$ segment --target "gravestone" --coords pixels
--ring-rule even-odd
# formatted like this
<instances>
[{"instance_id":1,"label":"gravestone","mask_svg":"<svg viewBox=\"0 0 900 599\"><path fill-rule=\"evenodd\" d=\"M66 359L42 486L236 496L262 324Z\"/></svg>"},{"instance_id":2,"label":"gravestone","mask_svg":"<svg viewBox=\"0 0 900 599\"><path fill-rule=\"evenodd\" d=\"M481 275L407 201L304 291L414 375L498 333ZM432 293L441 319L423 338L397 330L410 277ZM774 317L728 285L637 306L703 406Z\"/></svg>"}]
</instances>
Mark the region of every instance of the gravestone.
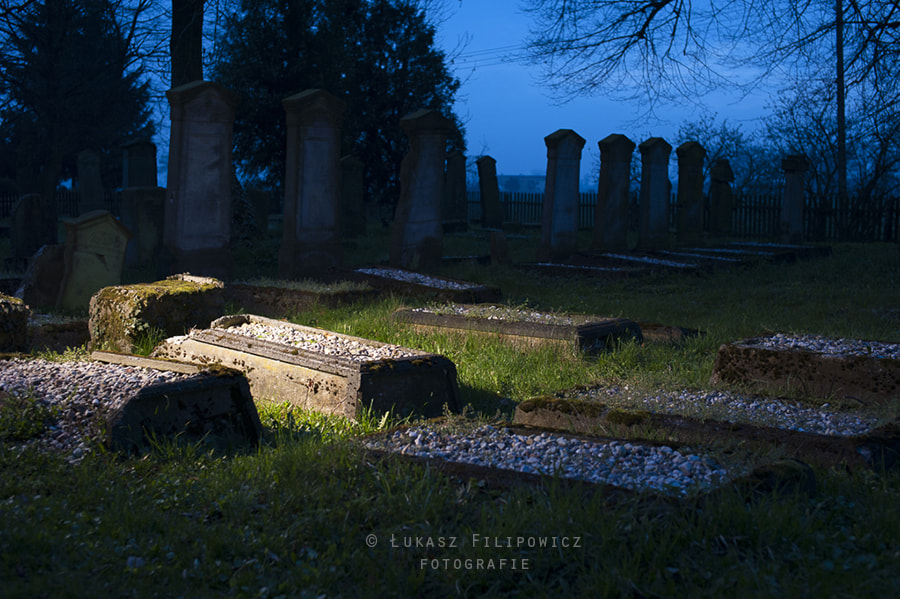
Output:
<instances>
[{"instance_id":1,"label":"gravestone","mask_svg":"<svg viewBox=\"0 0 900 599\"><path fill-rule=\"evenodd\" d=\"M253 214L256 236L261 238L266 236L268 229L268 221L269 217L271 200L268 192L262 189L254 187L250 187L246 191L247 200L252 210Z\"/></svg>"},{"instance_id":2,"label":"gravestone","mask_svg":"<svg viewBox=\"0 0 900 599\"><path fill-rule=\"evenodd\" d=\"M157 149L155 144L148 140L136 140L124 145L123 162L123 178L122 189L136 187L158 187L157 161Z\"/></svg>"},{"instance_id":3,"label":"gravestone","mask_svg":"<svg viewBox=\"0 0 900 599\"><path fill-rule=\"evenodd\" d=\"M460 151L452 151L447 159L445 175L443 211L444 228L456 231L466 231L468 223L468 209L466 187L466 158Z\"/></svg>"},{"instance_id":4,"label":"gravestone","mask_svg":"<svg viewBox=\"0 0 900 599\"><path fill-rule=\"evenodd\" d=\"M611 134L598 143L601 161L593 236L593 246L597 249L620 251L627 249L628 216L630 179L630 169L635 143L622 134Z\"/></svg>"},{"instance_id":5,"label":"gravestone","mask_svg":"<svg viewBox=\"0 0 900 599\"><path fill-rule=\"evenodd\" d=\"M340 145L341 133L340 124L345 107L345 103L324 90L317 89L301 92L282 101L287 119L287 147L283 235L279 258L279 277L286 279L302 278L340 267L342 260L342 252L340 222L341 196Z\"/></svg>"},{"instance_id":6,"label":"gravestone","mask_svg":"<svg viewBox=\"0 0 900 599\"><path fill-rule=\"evenodd\" d=\"M121 191L121 222L134 235L126 248L125 266L129 268L140 268L156 263L163 242L164 216L166 191L163 187L151 186L149 187L134 187L126 188Z\"/></svg>"},{"instance_id":7,"label":"gravestone","mask_svg":"<svg viewBox=\"0 0 900 599\"><path fill-rule=\"evenodd\" d=\"M731 184L734 180L734 175L728 160L723 158L715 161L711 167L710 176L710 232L715 235L730 235L732 231L733 195Z\"/></svg>"},{"instance_id":8,"label":"gravestone","mask_svg":"<svg viewBox=\"0 0 900 599\"><path fill-rule=\"evenodd\" d=\"M166 91L171 108L171 124L164 229L164 245L170 256L169 272L189 272L226 279L230 278L232 259L230 248L232 213L232 133L235 109L239 100L235 94L214 83L198 80Z\"/></svg>"},{"instance_id":9,"label":"gravestone","mask_svg":"<svg viewBox=\"0 0 900 599\"><path fill-rule=\"evenodd\" d=\"M544 138L547 149L547 171L543 201L542 236L538 259L542 261L565 259L577 251L577 234L579 210L579 186L581 153L586 140L570 129L561 129Z\"/></svg>"},{"instance_id":10,"label":"gravestone","mask_svg":"<svg viewBox=\"0 0 900 599\"><path fill-rule=\"evenodd\" d=\"M61 282L57 307L67 311L83 311L87 309L92 295L101 288L121 284L126 247L132 235L109 211L94 211L64 222L67 230L64 257L64 274Z\"/></svg>"},{"instance_id":11,"label":"gravestone","mask_svg":"<svg viewBox=\"0 0 900 599\"><path fill-rule=\"evenodd\" d=\"M60 287L64 274L64 261L65 247L60 244L49 244L43 246L30 258L27 269L15 296L21 299L28 305L36 309L47 309L51 310L56 308Z\"/></svg>"},{"instance_id":12,"label":"gravestone","mask_svg":"<svg viewBox=\"0 0 900 599\"><path fill-rule=\"evenodd\" d=\"M676 231L678 243L696 245L702 241L703 233L703 205L704 201L703 188L704 181L703 168L706 151L698 142L691 141L681 144L676 150L678 165L677 211L677 222Z\"/></svg>"},{"instance_id":13,"label":"gravestone","mask_svg":"<svg viewBox=\"0 0 900 599\"><path fill-rule=\"evenodd\" d=\"M782 168L785 176L782 208L780 225L781 243L797 243L803 241L803 215L805 194L804 187L804 176L809 167L809 163L806 157L802 155L789 155L782 160Z\"/></svg>"},{"instance_id":14,"label":"gravestone","mask_svg":"<svg viewBox=\"0 0 900 599\"><path fill-rule=\"evenodd\" d=\"M55 213L40 194L28 194L20 197L13 206L11 217L11 252L10 267L17 270L25 266L27 262L42 246L55 244L57 240L57 226L56 219L51 215Z\"/></svg>"},{"instance_id":15,"label":"gravestone","mask_svg":"<svg viewBox=\"0 0 900 599\"><path fill-rule=\"evenodd\" d=\"M341 218L343 235L347 238L354 238L364 235L366 231L365 204L365 188L364 165L360 159L352 155L346 155L341 160Z\"/></svg>"},{"instance_id":16,"label":"gravestone","mask_svg":"<svg viewBox=\"0 0 900 599\"><path fill-rule=\"evenodd\" d=\"M395 216L390 257L391 266L412 269L426 268L439 263L442 255L443 233L441 208L447 138L451 128L450 122L436 110L421 110L401 118L401 126L410 141L410 149L401 166L401 192Z\"/></svg>"},{"instance_id":17,"label":"gravestone","mask_svg":"<svg viewBox=\"0 0 900 599\"><path fill-rule=\"evenodd\" d=\"M642 157L640 199L640 227L639 248L647 250L660 249L668 246L669 209L671 186L668 176L668 164L672 147L663 138L652 137L638 145Z\"/></svg>"},{"instance_id":18,"label":"gravestone","mask_svg":"<svg viewBox=\"0 0 900 599\"><path fill-rule=\"evenodd\" d=\"M501 229L503 222L503 215L496 169L496 161L493 157L485 155L476 160L476 164L479 178L479 186L482 211L481 223L483 228L494 229Z\"/></svg>"},{"instance_id":19,"label":"gravestone","mask_svg":"<svg viewBox=\"0 0 900 599\"><path fill-rule=\"evenodd\" d=\"M19 298L11 297L0 293L0 353L17 352L28 352L29 344L28 321L32 311L27 304Z\"/></svg>"},{"instance_id":20,"label":"gravestone","mask_svg":"<svg viewBox=\"0 0 900 599\"><path fill-rule=\"evenodd\" d=\"M97 210L105 210L104 192L100 169L100 158L94 151L87 149L78 153L77 162L79 205L78 213L83 214Z\"/></svg>"}]
</instances>

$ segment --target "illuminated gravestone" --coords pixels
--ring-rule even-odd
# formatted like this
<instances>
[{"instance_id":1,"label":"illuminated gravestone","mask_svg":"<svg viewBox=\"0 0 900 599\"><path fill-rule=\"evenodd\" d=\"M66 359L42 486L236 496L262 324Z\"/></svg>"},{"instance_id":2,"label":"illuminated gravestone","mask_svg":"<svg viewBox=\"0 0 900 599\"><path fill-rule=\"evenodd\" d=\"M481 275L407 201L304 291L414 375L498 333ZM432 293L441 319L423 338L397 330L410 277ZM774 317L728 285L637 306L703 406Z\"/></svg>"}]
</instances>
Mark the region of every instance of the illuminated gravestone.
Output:
<instances>
[{"instance_id":1,"label":"illuminated gravestone","mask_svg":"<svg viewBox=\"0 0 900 599\"><path fill-rule=\"evenodd\" d=\"M401 166L401 193L396 211L390 256L390 262L392 267L416 269L427 267L438 263L442 258L443 230L441 210L446 144L451 127L450 122L436 110L421 110L402 118L400 124L410 141L410 149Z\"/></svg>"},{"instance_id":2,"label":"illuminated gravestone","mask_svg":"<svg viewBox=\"0 0 900 599\"><path fill-rule=\"evenodd\" d=\"M718 159L712 164L710 174L710 232L715 235L729 235L732 231L733 197L732 186L734 175L728 159Z\"/></svg>"},{"instance_id":3,"label":"illuminated gravestone","mask_svg":"<svg viewBox=\"0 0 900 599\"><path fill-rule=\"evenodd\" d=\"M239 101L237 95L214 83L198 80L166 91L171 108L171 124L164 234L164 243L172 261L169 272L188 272L225 279L230 278L232 259L230 248L232 213L232 135L235 109Z\"/></svg>"},{"instance_id":4,"label":"illuminated gravestone","mask_svg":"<svg viewBox=\"0 0 900 599\"><path fill-rule=\"evenodd\" d=\"M782 160L782 167L785 177L782 209L780 223L781 243L796 243L803 240L804 179L805 173L809 167L809 163L805 156L799 155L789 155Z\"/></svg>"},{"instance_id":5,"label":"illuminated gravestone","mask_svg":"<svg viewBox=\"0 0 900 599\"><path fill-rule=\"evenodd\" d=\"M630 176L630 169L635 143L622 134L613 134L598 142L601 159L597 203L594 222L593 245L596 249L619 251L627 250L628 212Z\"/></svg>"},{"instance_id":6,"label":"illuminated gravestone","mask_svg":"<svg viewBox=\"0 0 900 599\"><path fill-rule=\"evenodd\" d=\"M547 149L547 172L543 202L542 237L538 260L546 260L566 259L577 250L577 229L578 225L580 165L581 155L585 140L571 129L561 129L544 138Z\"/></svg>"},{"instance_id":7,"label":"illuminated gravestone","mask_svg":"<svg viewBox=\"0 0 900 599\"><path fill-rule=\"evenodd\" d=\"M669 199L671 186L668 176L668 164L672 147L663 138L653 137L641 143L639 149L642 157L640 201L640 229L639 248L644 249L660 249L668 245Z\"/></svg>"},{"instance_id":8,"label":"illuminated gravestone","mask_svg":"<svg viewBox=\"0 0 900 599\"><path fill-rule=\"evenodd\" d=\"M502 229L503 215L496 169L496 160L490 156L485 155L476 160L476 164L478 172L480 196L482 211L481 223L484 228L497 229Z\"/></svg>"},{"instance_id":9,"label":"illuminated gravestone","mask_svg":"<svg viewBox=\"0 0 900 599\"><path fill-rule=\"evenodd\" d=\"M703 185L704 181L703 168L706 151L698 142L689 141L682 144L676 149L678 161L677 220L677 242L687 244L696 244L702 242L703 226Z\"/></svg>"}]
</instances>

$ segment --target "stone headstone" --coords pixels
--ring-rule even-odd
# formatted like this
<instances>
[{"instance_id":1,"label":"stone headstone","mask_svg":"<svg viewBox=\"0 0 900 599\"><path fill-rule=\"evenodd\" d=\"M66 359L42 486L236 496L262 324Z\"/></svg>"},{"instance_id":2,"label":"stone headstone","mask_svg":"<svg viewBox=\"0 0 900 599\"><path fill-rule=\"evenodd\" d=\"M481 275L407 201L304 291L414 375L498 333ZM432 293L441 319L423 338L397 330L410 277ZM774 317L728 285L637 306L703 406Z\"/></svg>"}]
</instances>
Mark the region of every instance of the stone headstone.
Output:
<instances>
[{"instance_id":1,"label":"stone headstone","mask_svg":"<svg viewBox=\"0 0 900 599\"><path fill-rule=\"evenodd\" d=\"M732 231L733 195L731 184L734 180L734 175L728 160L723 158L717 160L712 164L710 172L710 232L715 235L730 235Z\"/></svg>"},{"instance_id":2,"label":"stone headstone","mask_svg":"<svg viewBox=\"0 0 900 599\"><path fill-rule=\"evenodd\" d=\"M782 168L785 176L783 200L780 225L781 243L797 243L803 241L803 213L805 201L804 176L809 167L809 163L806 157L802 155L789 155L782 160Z\"/></svg>"},{"instance_id":3,"label":"stone headstone","mask_svg":"<svg viewBox=\"0 0 900 599\"><path fill-rule=\"evenodd\" d=\"M460 151L453 151L447 158L446 165L443 204L443 218L444 222L451 225L454 230L466 230L468 221L468 208L466 188L466 158Z\"/></svg>"},{"instance_id":4,"label":"stone headstone","mask_svg":"<svg viewBox=\"0 0 900 599\"><path fill-rule=\"evenodd\" d=\"M547 172L543 202L542 237L538 260L549 260L565 259L577 251L577 234L579 211L579 186L581 153L586 140L570 129L561 129L544 138L547 149Z\"/></svg>"},{"instance_id":5,"label":"stone headstone","mask_svg":"<svg viewBox=\"0 0 900 599\"><path fill-rule=\"evenodd\" d=\"M232 215L232 136L234 113L239 99L235 94L214 83L199 80L168 90L166 94L171 108L171 123L164 233L164 243L171 258L171 272L187 272L229 279L232 262L230 246Z\"/></svg>"},{"instance_id":6,"label":"stone headstone","mask_svg":"<svg viewBox=\"0 0 900 599\"><path fill-rule=\"evenodd\" d=\"M340 267L342 260L340 217L341 202L340 157L341 119L346 104L325 90L306 90L282 101L287 118L287 147L283 236L279 259L279 277L286 279L302 278Z\"/></svg>"},{"instance_id":7,"label":"stone headstone","mask_svg":"<svg viewBox=\"0 0 900 599\"><path fill-rule=\"evenodd\" d=\"M401 165L401 191L393 227L390 260L391 266L399 268L416 269L432 266L440 262L442 254L443 232L441 209L447 137L451 129L450 122L436 110L421 110L401 118L401 127L409 138L410 148Z\"/></svg>"},{"instance_id":8,"label":"stone headstone","mask_svg":"<svg viewBox=\"0 0 900 599\"><path fill-rule=\"evenodd\" d=\"M636 144L626 136L619 134L611 134L598 143L601 161L593 236L593 246L598 249L618 251L627 250L628 215L631 160Z\"/></svg>"},{"instance_id":9,"label":"stone headstone","mask_svg":"<svg viewBox=\"0 0 900 599\"><path fill-rule=\"evenodd\" d=\"M122 189L121 222L134 235L126 248L125 266L129 268L139 268L156 263L163 242L164 215L166 192L165 188L153 186L149 187L131 187Z\"/></svg>"},{"instance_id":10,"label":"stone headstone","mask_svg":"<svg viewBox=\"0 0 900 599\"><path fill-rule=\"evenodd\" d=\"M58 308L68 311L86 311L92 295L101 288L121 284L127 244L132 235L109 211L92 211L77 218L65 221L67 231L64 258L64 271L57 303Z\"/></svg>"},{"instance_id":11,"label":"stone headstone","mask_svg":"<svg viewBox=\"0 0 900 599\"><path fill-rule=\"evenodd\" d=\"M496 161L493 157L485 155L476 160L479 181L479 185L482 213L481 223L484 228L495 229L502 229L503 219L503 213L500 196L496 167Z\"/></svg>"},{"instance_id":12,"label":"stone headstone","mask_svg":"<svg viewBox=\"0 0 900 599\"><path fill-rule=\"evenodd\" d=\"M678 242L684 244L697 244L703 241L703 215L704 203L703 186L704 182L703 167L706 151L698 142L690 141L682 144L676 149L678 164L677 211L676 233Z\"/></svg>"},{"instance_id":13,"label":"stone headstone","mask_svg":"<svg viewBox=\"0 0 900 599\"><path fill-rule=\"evenodd\" d=\"M364 235L366 231L365 202L365 189L364 166L360 159L352 155L346 155L341 160L341 218L343 235L348 238L354 238Z\"/></svg>"},{"instance_id":14,"label":"stone headstone","mask_svg":"<svg viewBox=\"0 0 900 599\"><path fill-rule=\"evenodd\" d=\"M78 153L77 160L79 203L78 214L83 214L97 210L105 210L104 192L100 168L100 158L94 151L87 149Z\"/></svg>"},{"instance_id":15,"label":"stone headstone","mask_svg":"<svg viewBox=\"0 0 900 599\"><path fill-rule=\"evenodd\" d=\"M12 209L10 234L11 238L11 267L16 270L25 266L30 258L43 246L55 244L57 240L57 225L54 212L40 194L29 194L21 197L17 200Z\"/></svg>"},{"instance_id":16,"label":"stone headstone","mask_svg":"<svg viewBox=\"0 0 900 599\"><path fill-rule=\"evenodd\" d=\"M29 261L27 270L15 295L31 307L52 310L56 308L61 284L65 269L65 247L60 244L44 245L33 255Z\"/></svg>"},{"instance_id":17,"label":"stone headstone","mask_svg":"<svg viewBox=\"0 0 900 599\"><path fill-rule=\"evenodd\" d=\"M671 186L668 176L668 165L672 147L663 138L652 137L638 145L642 160L640 198L640 227L639 248L644 249L659 249L668 246L669 209Z\"/></svg>"},{"instance_id":18,"label":"stone headstone","mask_svg":"<svg viewBox=\"0 0 900 599\"><path fill-rule=\"evenodd\" d=\"M122 189L134 187L158 187L157 158L157 149L155 144L148 140L136 140L124 145L123 164L123 176Z\"/></svg>"}]
</instances>

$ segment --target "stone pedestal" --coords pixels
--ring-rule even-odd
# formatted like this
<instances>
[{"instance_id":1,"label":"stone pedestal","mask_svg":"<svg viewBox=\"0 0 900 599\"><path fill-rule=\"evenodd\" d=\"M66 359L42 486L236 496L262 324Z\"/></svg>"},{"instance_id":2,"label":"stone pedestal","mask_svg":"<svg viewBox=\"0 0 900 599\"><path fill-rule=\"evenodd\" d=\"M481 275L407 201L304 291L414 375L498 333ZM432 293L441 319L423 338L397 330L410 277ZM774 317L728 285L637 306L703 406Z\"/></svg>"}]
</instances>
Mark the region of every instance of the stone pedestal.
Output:
<instances>
[{"instance_id":1,"label":"stone pedestal","mask_svg":"<svg viewBox=\"0 0 900 599\"><path fill-rule=\"evenodd\" d=\"M139 268L156 263L162 246L166 192L165 188L152 186L127 188L122 190L121 223L135 235L128 244L125 257L125 266L129 268Z\"/></svg>"},{"instance_id":2,"label":"stone pedestal","mask_svg":"<svg viewBox=\"0 0 900 599\"><path fill-rule=\"evenodd\" d=\"M493 157L486 155L476 160L476 164L479 178L479 185L482 213L481 223L484 228L495 229L502 229L503 219L503 211L501 203L496 167L496 161Z\"/></svg>"},{"instance_id":3,"label":"stone pedestal","mask_svg":"<svg viewBox=\"0 0 900 599\"><path fill-rule=\"evenodd\" d=\"M800 243L803 239L803 213L805 201L804 176L809 167L807 157L800 155L791 155L783 158L782 165L785 178L782 208L780 224L780 239L782 243Z\"/></svg>"},{"instance_id":4,"label":"stone pedestal","mask_svg":"<svg viewBox=\"0 0 900 599\"><path fill-rule=\"evenodd\" d=\"M731 184L734 180L734 175L728 159L718 159L713 163L710 173L710 232L715 235L730 235L732 231L733 197Z\"/></svg>"},{"instance_id":5,"label":"stone pedestal","mask_svg":"<svg viewBox=\"0 0 900 599\"><path fill-rule=\"evenodd\" d=\"M565 259L577 250L577 235L579 202L580 159L585 140L571 129L561 129L544 138L548 157L542 217L542 236L538 259L543 261Z\"/></svg>"},{"instance_id":6,"label":"stone pedestal","mask_svg":"<svg viewBox=\"0 0 900 599\"><path fill-rule=\"evenodd\" d=\"M83 214L97 210L105 210L104 191L101 176L99 156L93 150L83 150L77 154L77 180L79 196L79 214Z\"/></svg>"},{"instance_id":7,"label":"stone pedestal","mask_svg":"<svg viewBox=\"0 0 900 599\"><path fill-rule=\"evenodd\" d=\"M343 102L326 91L317 89L301 92L282 101L287 118L287 147L283 236L279 259L279 277L286 279L298 279L316 275L340 267L342 260L340 221L341 191L340 148L340 124L345 106Z\"/></svg>"},{"instance_id":8,"label":"stone pedestal","mask_svg":"<svg viewBox=\"0 0 900 599\"><path fill-rule=\"evenodd\" d=\"M617 251L627 250L628 215L630 178L630 169L635 143L622 134L613 134L598 142L601 160L593 235L593 247L597 249Z\"/></svg>"},{"instance_id":9,"label":"stone pedestal","mask_svg":"<svg viewBox=\"0 0 900 599\"><path fill-rule=\"evenodd\" d=\"M366 232L365 201L365 185L364 166L361 160L352 155L347 155L340 160L341 174L341 226L344 237L349 238L364 236Z\"/></svg>"},{"instance_id":10,"label":"stone pedestal","mask_svg":"<svg viewBox=\"0 0 900 599\"><path fill-rule=\"evenodd\" d=\"M703 206L704 202L703 187L704 182L703 167L706 151L698 142L691 141L681 144L676 150L678 165L677 216L676 231L678 243L695 245L702 242L703 234Z\"/></svg>"},{"instance_id":11,"label":"stone pedestal","mask_svg":"<svg viewBox=\"0 0 900 599\"><path fill-rule=\"evenodd\" d=\"M157 149L155 144L148 140L136 140L124 145L123 168L123 176L122 189L134 187L158 187L157 158Z\"/></svg>"},{"instance_id":12,"label":"stone pedestal","mask_svg":"<svg viewBox=\"0 0 900 599\"><path fill-rule=\"evenodd\" d=\"M230 278L232 260L230 248L232 213L232 133L235 109L239 100L235 94L214 83L199 80L166 91L171 108L171 124L164 234L164 243L171 256L170 272L188 272L225 279Z\"/></svg>"},{"instance_id":13,"label":"stone pedestal","mask_svg":"<svg viewBox=\"0 0 900 599\"><path fill-rule=\"evenodd\" d=\"M653 137L640 144L639 149L642 157L640 203L640 227L639 248L646 250L660 249L668 246L669 212L671 186L668 176L668 164L672 147L663 138Z\"/></svg>"},{"instance_id":14,"label":"stone pedestal","mask_svg":"<svg viewBox=\"0 0 900 599\"><path fill-rule=\"evenodd\" d=\"M401 118L401 126L410 140L410 149L401 166L401 193L396 211L390 256L391 266L416 270L437 264L441 260L443 236L441 206L443 185L446 141L452 125L436 110L421 110Z\"/></svg>"}]
</instances>

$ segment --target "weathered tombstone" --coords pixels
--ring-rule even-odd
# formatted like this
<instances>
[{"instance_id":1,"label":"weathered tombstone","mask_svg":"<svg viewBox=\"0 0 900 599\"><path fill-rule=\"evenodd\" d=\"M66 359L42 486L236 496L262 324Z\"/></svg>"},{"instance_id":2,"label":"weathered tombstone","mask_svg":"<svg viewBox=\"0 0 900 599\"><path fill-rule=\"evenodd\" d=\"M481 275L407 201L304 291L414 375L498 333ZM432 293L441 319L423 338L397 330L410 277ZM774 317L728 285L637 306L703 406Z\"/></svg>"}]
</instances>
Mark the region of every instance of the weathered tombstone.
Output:
<instances>
[{"instance_id":1,"label":"weathered tombstone","mask_svg":"<svg viewBox=\"0 0 900 599\"><path fill-rule=\"evenodd\" d=\"M301 278L339 267L342 261L340 218L341 195L340 166L340 124L345 106L344 102L324 90L314 88L282 100L287 119L287 147L283 236L279 259L279 277L287 279Z\"/></svg>"},{"instance_id":2,"label":"weathered tombstone","mask_svg":"<svg viewBox=\"0 0 900 599\"><path fill-rule=\"evenodd\" d=\"M640 199L640 227L639 248L644 249L659 249L668 245L669 210L671 184L668 177L668 164L672 147L663 138L652 137L638 145L642 157Z\"/></svg>"},{"instance_id":3,"label":"weathered tombstone","mask_svg":"<svg viewBox=\"0 0 900 599\"><path fill-rule=\"evenodd\" d=\"M28 351L28 320L31 315L31 309L21 299L0 294L0 352L4 353L11 352L23 352Z\"/></svg>"},{"instance_id":4,"label":"weathered tombstone","mask_svg":"<svg viewBox=\"0 0 900 599\"><path fill-rule=\"evenodd\" d=\"M365 204L365 189L364 166L360 159L352 155L346 155L341 160L341 212L342 232L345 237L352 238L364 235L366 231Z\"/></svg>"},{"instance_id":5,"label":"weathered tombstone","mask_svg":"<svg viewBox=\"0 0 900 599\"><path fill-rule=\"evenodd\" d=\"M109 211L93 211L65 222L67 232L64 257L64 271L57 303L58 308L69 311L83 311L87 309L92 295L101 288L121 284L126 246L132 235Z\"/></svg>"},{"instance_id":6,"label":"weathered tombstone","mask_svg":"<svg viewBox=\"0 0 900 599\"><path fill-rule=\"evenodd\" d=\"M715 235L730 235L732 231L733 197L731 184L734 180L734 175L728 160L723 158L717 160L712 164L710 174L710 232Z\"/></svg>"},{"instance_id":7,"label":"weathered tombstone","mask_svg":"<svg viewBox=\"0 0 900 599\"><path fill-rule=\"evenodd\" d=\"M11 268L18 269L23 267L34 253L39 250L42 246L55 244L57 240L57 224L55 218L47 216L53 214L48 205L40 194L29 194L20 197L13 206L11 218Z\"/></svg>"},{"instance_id":8,"label":"weathered tombstone","mask_svg":"<svg viewBox=\"0 0 900 599\"><path fill-rule=\"evenodd\" d=\"M703 227L703 205L704 201L703 188L704 179L703 172L703 165L706 154L706 150L698 142L691 141L681 144L676 150L678 165L677 211L677 222L676 231L678 243L687 244L697 244L702 241Z\"/></svg>"},{"instance_id":9,"label":"weathered tombstone","mask_svg":"<svg viewBox=\"0 0 900 599\"><path fill-rule=\"evenodd\" d=\"M49 244L41 247L29 260L27 270L15 295L33 308L52 309L56 308L60 287L64 274L64 261L65 247L60 244Z\"/></svg>"},{"instance_id":10,"label":"weathered tombstone","mask_svg":"<svg viewBox=\"0 0 900 599\"><path fill-rule=\"evenodd\" d=\"M460 151L452 151L448 157L446 163L445 179L443 201L443 218L445 230L450 229L456 231L465 231L468 224L466 182L466 158Z\"/></svg>"},{"instance_id":11,"label":"weathered tombstone","mask_svg":"<svg viewBox=\"0 0 900 599\"><path fill-rule=\"evenodd\" d=\"M611 134L598 143L601 161L593 236L593 246L597 249L620 251L627 249L628 213L630 177L630 169L635 143L622 134Z\"/></svg>"},{"instance_id":12,"label":"weathered tombstone","mask_svg":"<svg viewBox=\"0 0 900 599\"><path fill-rule=\"evenodd\" d=\"M126 248L125 266L129 268L139 268L155 263L162 246L166 189L151 185L150 187L131 187L122 189L121 222L134 235Z\"/></svg>"},{"instance_id":13,"label":"weathered tombstone","mask_svg":"<svg viewBox=\"0 0 900 599\"><path fill-rule=\"evenodd\" d=\"M83 214L97 210L105 210L104 193L100 170L100 158L94 151L87 149L78 153L77 160L79 203L78 213Z\"/></svg>"},{"instance_id":14,"label":"weathered tombstone","mask_svg":"<svg viewBox=\"0 0 900 599\"><path fill-rule=\"evenodd\" d=\"M565 259L577 250L577 235L579 208L579 186L581 153L586 140L570 129L561 129L544 138L547 149L547 172L543 202L542 237L538 260L550 260Z\"/></svg>"},{"instance_id":15,"label":"weathered tombstone","mask_svg":"<svg viewBox=\"0 0 900 599\"><path fill-rule=\"evenodd\" d=\"M246 190L247 200L253 212L256 237L265 237L268 230L268 221L270 209L270 194L261 188L251 187Z\"/></svg>"},{"instance_id":16,"label":"weathered tombstone","mask_svg":"<svg viewBox=\"0 0 900 599\"><path fill-rule=\"evenodd\" d=\"M495 229L502 229L503 215L496 169L496 161L493 157L485 155L476 160L479 181L479 185L482 213L481 223L484 228Z\"/></svg>"},{"instance_id":17,"label":"weathered tombstone","mask_svg":"<svg viewBox=\"0 0 900 599\"><path fill-rule=\"evenodd\" d=\"M393 267L416 269L437 264L442 256L443 233L441 213L441 207L447 137L451 127L449 121L436 110L420 110L402 118L400 124L410 141L410 149L401 166L401 192L395 216L390 257L390 262Z\"/></svg>"},{"instance_id":18,"label":"weathered tombstone","mask_svg":"<svg viewBox=\"0 0 900 599\"><path fill-rule=\"evenodd\" d=\"M122 189L136 187L158 187L157 161L157 149L155 144L148 140L136 140L124 145L123 164L123 178Z\"/></svg>"},{"instance_id":19,"label":"weathered tombstone","mask_svg":"<svg viewBox=\"0 0 900 599\"><path fill-rule=\"evenodd\" d=\"M797 243L803 240L804 180L804 176L809 167L809 163L806 157L802 155L789 155L782 160L782 167L785 177L780 227L781 237L781 243Z\"/></svg>"},{"instance_id":20,"label":"weathered tombstone","mask_svg":"<svg viewBox=\"0 0 900 599\"><path fill-rule=\"evenodd\" d=\"M232 135L234 116L238 96L215 83L198 80L166 91L171 108L171 124L164 234L164 244L171 257L170 271L212 276L224 279L230 278L232 259L230 249L232 214Z\"/></svg>"}]
</instances>

